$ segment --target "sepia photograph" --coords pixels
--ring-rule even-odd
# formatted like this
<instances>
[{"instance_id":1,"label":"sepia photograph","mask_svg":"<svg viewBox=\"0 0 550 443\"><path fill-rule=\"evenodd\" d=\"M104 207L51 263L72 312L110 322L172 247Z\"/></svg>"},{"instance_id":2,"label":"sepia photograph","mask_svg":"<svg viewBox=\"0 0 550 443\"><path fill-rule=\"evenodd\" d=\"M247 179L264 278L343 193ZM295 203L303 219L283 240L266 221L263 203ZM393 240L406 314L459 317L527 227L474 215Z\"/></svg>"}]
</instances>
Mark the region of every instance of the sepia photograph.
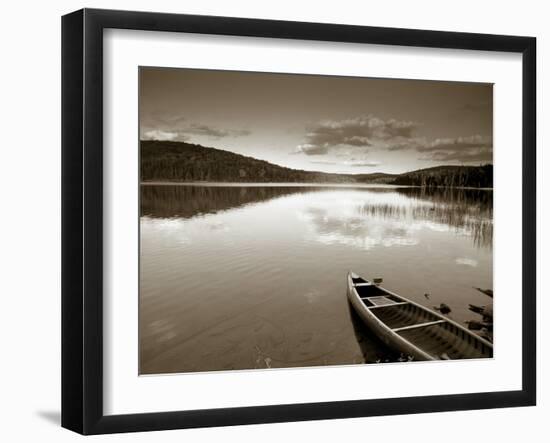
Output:
<instances>
[{"instance_id":1,"label":"sepia photograph","mask_svg":"<svg viewBox=\"0 0 550 443\"><path fill-rule=\"evenodd\" d=\"M493 84L480 83L214 70L141 66L139 70L140 231L139 300L139 372L143 375L199 372L421 362L493 358Z\"/></svg>"}]
</instances>

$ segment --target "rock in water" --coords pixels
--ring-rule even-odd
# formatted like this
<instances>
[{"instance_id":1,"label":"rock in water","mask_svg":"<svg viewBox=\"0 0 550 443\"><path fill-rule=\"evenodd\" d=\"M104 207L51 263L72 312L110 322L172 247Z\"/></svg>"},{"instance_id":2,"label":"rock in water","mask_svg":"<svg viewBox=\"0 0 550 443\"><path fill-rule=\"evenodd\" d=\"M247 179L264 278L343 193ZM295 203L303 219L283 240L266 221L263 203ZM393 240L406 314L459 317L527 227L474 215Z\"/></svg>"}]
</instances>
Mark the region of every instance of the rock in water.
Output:
<instances>
[{"instance_id":1,"label":"rock in water","mask_svg":"<svg viewBox=\"0 0 550 443\"><path fill-rule=\"evenodd\" d=\"M470 321L466 321L467 326L468 324L468 329L473 330L481 330L484 326L485 328L485 323L473 320L468 320Z\"/></svg>"},{"instance_id":2,"label":"rock in water","mask_svg":"<svg viewBox=\"0 0 550 443\"><path fill-rule=\"evenodd\" d=\"M493 304L491 303L486 306L479 306L471 304L469 304L469 310L478 314L482 315L483 319L483 321L488 322L492 322L493 318Z\"/></svg>"},{"instance_id":3,"label":"rock in water","mask_svg":"<svg viewBox=\"0 0 550 443\"><path fill-rule=\"evenodd\" d=\"M479 287L474 287L475 289L484 294L492 298L493 298L493 290L489 289L483 289Z\"/></svg>"},{"instance_id":4,"label":"rock in water","mask_svg":"<svg viewBox=\"0 0 550 443\"><path fill-rule=\"evenodd\" d=\"M445 303L441 303L439 307L434 306L434 309L440 312L445 315L450 313L451 312L451 308L446 304Z\"/></svg>"}]
</instances>

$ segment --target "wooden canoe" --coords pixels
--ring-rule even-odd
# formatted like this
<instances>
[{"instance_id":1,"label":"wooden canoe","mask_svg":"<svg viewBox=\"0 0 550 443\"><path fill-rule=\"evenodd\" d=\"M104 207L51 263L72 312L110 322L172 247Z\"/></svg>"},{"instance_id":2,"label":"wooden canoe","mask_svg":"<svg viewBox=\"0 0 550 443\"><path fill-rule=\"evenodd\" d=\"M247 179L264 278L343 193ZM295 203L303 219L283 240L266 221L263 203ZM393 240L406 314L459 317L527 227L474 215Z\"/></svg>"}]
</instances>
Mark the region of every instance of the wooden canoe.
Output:
<instances>
[{"instance_id":1,"label":"wooden canoe","mask_svg":"<svg viewBox=\"0 0 550 443\"><path fill-rule=\"evenodd\" d=\"M456 322L419 304L389 291L349 271L347 278L348 297L353 307L360 317L378 338L392 349L405 354L416 360L433 360L456 359L487 358L493 356L493 347L491 343L470 331Z\"/></svg>"}]
</instances>

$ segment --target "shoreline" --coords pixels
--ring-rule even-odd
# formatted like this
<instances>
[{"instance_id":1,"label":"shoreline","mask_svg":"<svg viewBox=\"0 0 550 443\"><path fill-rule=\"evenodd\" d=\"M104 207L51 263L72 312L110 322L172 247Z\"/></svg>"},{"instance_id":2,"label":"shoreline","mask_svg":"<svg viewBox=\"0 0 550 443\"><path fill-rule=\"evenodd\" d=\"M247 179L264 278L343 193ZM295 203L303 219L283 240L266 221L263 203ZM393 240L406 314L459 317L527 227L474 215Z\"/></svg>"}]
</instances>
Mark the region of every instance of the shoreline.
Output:
<instances>
[{"instance_id":1,"label":"shoreline","mask_svg":"<svg viewBox=\"0 0 550 443\"><path fill-rule=\"evenodd\" d=\"M422 188L421 186L407 185L382 184L374 183L326 183L280 182L208 182L204 181L192 182L147 181L140 182L140 186L192 186L215 187L320 187L359 188ZM472 187L453 187L435 186L428 189L453 189L470 190L493 191L493 188L483 187L484 188Z\"/></svg>"}]
</instances>

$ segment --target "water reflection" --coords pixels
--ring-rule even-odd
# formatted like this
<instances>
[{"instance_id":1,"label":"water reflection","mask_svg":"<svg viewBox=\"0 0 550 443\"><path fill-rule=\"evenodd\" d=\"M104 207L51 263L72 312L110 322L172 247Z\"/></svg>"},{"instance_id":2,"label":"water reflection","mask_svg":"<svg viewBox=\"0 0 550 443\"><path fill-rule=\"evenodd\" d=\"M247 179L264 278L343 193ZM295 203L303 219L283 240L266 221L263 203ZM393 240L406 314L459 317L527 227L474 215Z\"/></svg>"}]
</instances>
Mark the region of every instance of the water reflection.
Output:
<instances>
[{"instance_id":1,"label":"water reflection","mask_svg":"<svg viewBox=\"0 0 550 443\"><path fill-rule=\"evenodd\" d=\"M479 304L479 293L474 287L492 288L492 191L423 189L415 188L260 186L148 186L141 186L140 335L140 372L150 374L174 372L329 365L398 360L370 332L349 308L345 294L345 275L351 269L367 277L383 277L385 287L428 307L445 303L452 308L451 318L461 322L471 319L469 304Z\"/></svg>"},{"instance_id":2,"label":"water reflection","mask_svg":"<svg viewBox=\"0 0 550 443\"><path fill-rule=\"evenodd\" d=\"M445 224L454 228L457 232L462 231L471 235L475 245L492 248L493 230L493 190L469 189L435 188L430 189L420 188L396 188L397 193L405 195L414 201L428 202L430 206L418 205L413 208L415 218L435 221L440 224Z\"/></svg>"},{"instance_id":3,"label":"water reflection","mask_svg":"<svg viewBox=\"0 0 550 443\"><path fill-rule=\"evenodd\" d=\"M310 207L300 212L299 217L309 225L311 238L318 242L328 245L344 245L365 250L369 250L379 246L389 247L396 246L415 246L419 241L415 234L415 227L407 224L406 220L382 220L378 217L363 213L364 206L360 205L350 206L348 201L344 201L334 212L325 207Z\"/></svg>"},{"instance_id":4,"label":"water reflection","mask_svg":"<svg viewBox=\"0 0 550 443\"><path fill-rule=\"evenodd\" d=\"M338 192L345 192L348 197L350 190L326 187L264 186L141 186L141 215L155 218L191 218L199 215L210 214L291 195L324 191L327 197L305 209L298 215L311 222L320 242L328 244L340 243L367 249L377 246L413 246L419 242L414 233L423 227L435 231L452 231L456 234L470 237L477 247L492 248L493 226L493 201L492 190L454 189L392 188L378 187L353 189L353 199L341 200Z\"/></svg>"},{"instance_id":5,"label":"water reflection","mask_svg":"<svg viewBox=\"0 0 550 443\"><path fill-rule=\"evenodd\" d=\"M321 189L317 187L275 186L208 186L152 185L141 185L141 215L156 218L190 218L198 215L211 214L288 195L310 192Z\"/></svg>"},{"instance_id":6,"label":"water reflection","mask_svg":"<svg viewBox=\"0 0 550 443\"><path fill-rule=\"evenodd\" d=\"M392 191L368 189L370 190L355 193L344 200L335 199L330 206L323 201L313 204L301 212L300 216L311 223L314 234L319 242L327 244L342 244L368 250L378 246L413 246L419 243L418 232L424 229L436 232L449 232L471 238L476 247L491 248L493 231L492 212L492 196L490 191L480 191L478 200L474 198L476 194L460 190L449 190L445 193L428 193L424 190L416 189L400 189Z\"/></svg>"}]
</instances>

